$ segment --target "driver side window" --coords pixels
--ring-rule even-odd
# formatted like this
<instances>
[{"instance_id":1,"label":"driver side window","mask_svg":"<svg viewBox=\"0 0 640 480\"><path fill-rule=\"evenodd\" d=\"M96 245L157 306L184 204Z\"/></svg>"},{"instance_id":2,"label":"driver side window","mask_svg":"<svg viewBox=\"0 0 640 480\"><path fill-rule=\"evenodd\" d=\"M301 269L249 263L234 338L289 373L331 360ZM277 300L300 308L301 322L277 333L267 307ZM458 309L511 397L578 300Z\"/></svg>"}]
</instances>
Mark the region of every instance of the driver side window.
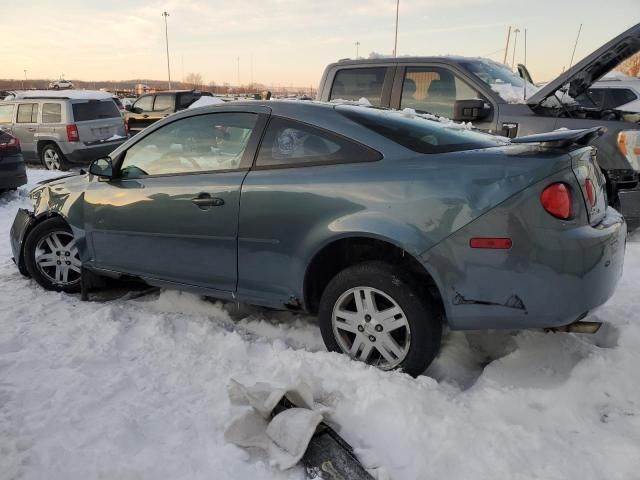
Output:
<instances>
[{"instance_id":1,"label":"driver side window","mask_svg":"<svg viewBox=\"0 0 640 480\"><path fill-rule=\"evenodd\" d=\"M257 114L247 113L216 113L185 118L168 124L145 137L129 149L120 168L121 178L142 178L146 176L234 170L239 168L246 147L257 120Z\"/></svg>"}]
</instances>

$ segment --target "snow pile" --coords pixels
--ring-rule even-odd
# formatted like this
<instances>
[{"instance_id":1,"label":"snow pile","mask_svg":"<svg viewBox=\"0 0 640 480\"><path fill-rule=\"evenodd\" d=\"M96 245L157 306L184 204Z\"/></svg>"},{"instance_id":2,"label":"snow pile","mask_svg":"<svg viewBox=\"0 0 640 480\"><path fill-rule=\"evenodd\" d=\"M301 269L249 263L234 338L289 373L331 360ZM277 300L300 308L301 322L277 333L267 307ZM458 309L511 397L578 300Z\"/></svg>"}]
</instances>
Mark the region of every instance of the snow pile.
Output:
<instances>
[{"instance_id":1,"label":"snow pile","mask_svg":"<svg viewBox=\"0 0 640 480\"><path fill-rule=\"evenodd\" d=\"M344 105L351 105L368 106L372 106L371 102L365 97L361 97L360 99L356 100L334 99L330 100L329 103Z\"/></svg>"},{"instance_id":2,"label":"snow pile","mask_svg":"<svg viewBox=\"0 0 640 480\"><path fill-rule=\"evenodd\" d=\"M517 333L448 333L440 356L424 376L414 379L397 372L383 372L321 349L319 330L312 319L289 313L275 313L205 301L193 295L168 291L134 300L121 299L103 303L82 303L77 296L46 292L18 273L11 260L8 233L17 209L30 207L25 188L0 196L0 295L0 453L2 478L63 478L67 480L94 478L223 479L304 479L302 468L281 472L261 458L224 442L223 431L235 414L225 391L230 379L247 377L284 385L308 382L315 399L332 409L332 417L365 464L383 465L394 480L433 478L623 480L637 478L640 470L640 307L640 243L628 243L625 273L614 298L595 315L611 324L594 337L532 332ZM56 174L29 169L30 185Z\"/></svg>"},{"instance_id":3,"label":"snow pile","mask_svg":"<svg viewBox=\"0 0 640 480\"><path fill-rule=\"evenodd\" d=\"M212 96L202 96L188 107L190 109L225 103L221 98Z\"/></svg>"},{"instance_id":4,"label":"snow pile","mask_svg":"<svg viewBox=\"0 0 640 480\"><path fill-rule=\"evenodd\" d=\"M489 85L493 91L497 93L508 103L526 103L526 99L528 99L540 89L530 84L526 84L526 98L525 97L525 87L514 86L508 83L493 83Z\"/></svg>"},{"instance_id":5,"label":"snow pile","mask_svg":"<svg viewBox=\"0 0 640 480\"><path fill-rule=\"evenodd\" d=\"M127 138L126 136L122 136L117 134L115 134L105 140L106 141L113 141L122 139L126 139Z\"/></svg>"},{"instance_id":6,"label":"snow pile","mask_svg":"<svg viewBox=\"0 0 640 480\"><path fill-rule=\"evenodd\" d=\"M427 113L417 113L415 109L409 108L404 108L401 112L405 117L410 118L419 118L436 121L445 125L448 127L469 130L473 129L473 126L471 122L456 122L446 117L443 117Z\"/></svg>"}]
</instances>

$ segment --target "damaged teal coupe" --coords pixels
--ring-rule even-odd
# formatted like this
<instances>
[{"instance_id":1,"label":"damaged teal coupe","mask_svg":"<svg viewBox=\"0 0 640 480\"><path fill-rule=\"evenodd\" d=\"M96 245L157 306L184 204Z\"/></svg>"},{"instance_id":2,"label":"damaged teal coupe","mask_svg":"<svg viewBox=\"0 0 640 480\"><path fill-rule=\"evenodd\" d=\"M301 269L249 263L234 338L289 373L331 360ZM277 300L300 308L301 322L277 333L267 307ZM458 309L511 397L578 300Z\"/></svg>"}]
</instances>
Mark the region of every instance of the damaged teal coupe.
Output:
<instances>
[{"instance_id":1,"label":"damaged teal coupe","mask_svg":"<svg viewBox=\"0 0 640 480\"><path fill-rule=\"evenodd\" d=\"M495 137L405 111L396 112L363 106L308 102L246 102L196 108L169 116L118 147L109 157L95 160L88 173L45 182L32 191L33 211L19 210L10 234L17 268L47 289L76 293L100 277L135 277L151 285L188 290L224 300L317 314L326 347L384 369L400 368L413 375L421 374L438 353L443 324L453 329L502 329L555 328L575 324L612 295L622 271L627 224L617 211L607 207L605 181L590 143L602 129L560 131L511 140Z\"/></svg>"}]
</instances>

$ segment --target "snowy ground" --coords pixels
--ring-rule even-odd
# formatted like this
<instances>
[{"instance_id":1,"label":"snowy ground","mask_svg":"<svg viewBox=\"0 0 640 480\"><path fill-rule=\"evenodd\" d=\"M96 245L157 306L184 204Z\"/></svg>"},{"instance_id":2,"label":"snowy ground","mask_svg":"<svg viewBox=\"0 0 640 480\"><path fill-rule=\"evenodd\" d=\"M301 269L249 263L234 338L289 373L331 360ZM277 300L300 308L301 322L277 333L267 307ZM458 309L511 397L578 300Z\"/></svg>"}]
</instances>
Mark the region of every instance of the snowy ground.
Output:
<instances>
[{"instance_id":1,"label":"snowy ground","mask_svg":"<svg viewBox=\"0 0 640 480\"><path fill-rule=\"evenodd\" d=\"M117 300L106 303L82 303L78 297L45 292L33 282L22 278L11 261L8 234L16 209L28 205L27 186L0 199L0 479L299 479L305 478L302 469L277 472L264 460L223 442L223 429L235 413L227 401L226 386L231 376L289 383L301 378L311 382L319 398L335 409L335 418L343 427L343 434L367 463L384 466L394 479L639 479L640 471L640 243L628 243L625 273L615 297L596 315L612 324L595 337L528 332L517 334L449 334L439 359L424 376L414 379L399 373L385 373L324 351L314 319L214 304L189 295L166 291L136 300ZM52 175L40 170L29 170L31 183Z\"/></svg>"}]
</instances>

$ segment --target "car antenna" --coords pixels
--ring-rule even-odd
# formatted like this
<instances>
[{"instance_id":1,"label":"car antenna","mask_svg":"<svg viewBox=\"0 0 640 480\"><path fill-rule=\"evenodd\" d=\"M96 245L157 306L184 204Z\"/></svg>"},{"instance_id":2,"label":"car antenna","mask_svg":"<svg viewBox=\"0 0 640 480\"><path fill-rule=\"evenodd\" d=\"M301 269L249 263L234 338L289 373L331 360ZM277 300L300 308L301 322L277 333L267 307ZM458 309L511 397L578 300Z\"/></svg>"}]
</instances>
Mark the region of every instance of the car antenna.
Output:
<instances>
[{"instance_id":1,"label":"car antenna","mask_svg":"<svg viewBox=\"0 0 640 480\"><path fill-rule=\"evenodd\" d=\"M525 27L524 32L524 63L526 69L527 62L526 57L527 59L527 30ZM526 92L527 85L527 81L528 80L524 79L523 98L525 103L526 103L527 95L527 90Z\"/></svg>"},{"instance_id":2,"label":"car antenna","mask_svg":"<svg viewBox=\"0 0 640 480\"><path fill-rule=\"evenodd\" d=\"M570 69L573 63L575 53L580 35L582 26L582 22L579 27L579 28L573 50L570 62L568 69Z\"/></svg>"}]
</instances>

